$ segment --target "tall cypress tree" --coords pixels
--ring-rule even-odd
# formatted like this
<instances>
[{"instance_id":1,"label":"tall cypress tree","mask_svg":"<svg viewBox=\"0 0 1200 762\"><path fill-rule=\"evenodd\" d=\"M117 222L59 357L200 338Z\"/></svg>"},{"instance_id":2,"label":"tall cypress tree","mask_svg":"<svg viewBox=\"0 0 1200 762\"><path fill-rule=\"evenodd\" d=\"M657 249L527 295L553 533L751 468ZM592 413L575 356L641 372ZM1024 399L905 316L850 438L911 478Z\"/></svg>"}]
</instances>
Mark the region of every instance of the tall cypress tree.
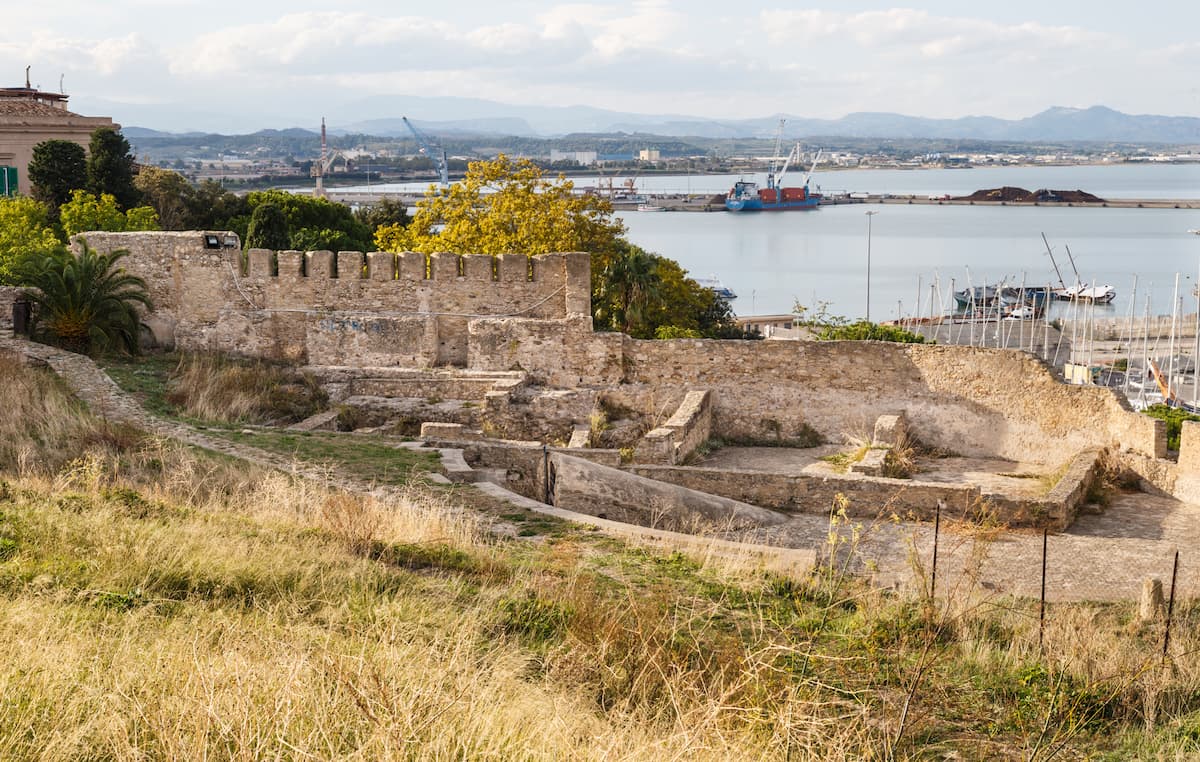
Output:
<instances>
[{"instance_id":1,"label":"tall cypress tree","mask_svg":"<svg viewBox=\"0 0 1200 762\"><path fill-rule=\"evenodd\" d=\"M69 200L73 190L86 188L87 182L87 163L83 147L68 140L48 140L37 144L34 148L28 170L34 198L45 203L49 207L52 219L57 219L58 207Z\"/></svg>"},{"instance_id":2,"label":"tall cypress tree","mask_svg":"<svg viewBox=\"0 0 1200 762\"><path fill-rule=\"evenodd\" d=\"M138 204L141 194L133 184L134 170L134 161L128 141L118 132L110 128L100 128L92 133L87 164L87 176L88 190L97 196L106 193L113 195L117 200L119 206L123 211Z\"/></svg>"}]
</instances>

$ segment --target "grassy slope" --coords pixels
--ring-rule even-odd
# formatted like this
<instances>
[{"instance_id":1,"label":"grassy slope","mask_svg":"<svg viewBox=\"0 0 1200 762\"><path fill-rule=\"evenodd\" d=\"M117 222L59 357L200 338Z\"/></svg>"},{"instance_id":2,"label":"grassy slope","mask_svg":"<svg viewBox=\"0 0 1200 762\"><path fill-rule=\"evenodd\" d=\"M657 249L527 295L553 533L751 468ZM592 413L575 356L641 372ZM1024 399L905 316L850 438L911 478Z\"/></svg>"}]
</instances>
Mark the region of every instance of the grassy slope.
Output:
<instances>
[{"instance_id":1,"label":"grassy slope","mask_svg":"<svg viewBox=\"0 0 1200 762\"><path fill-rule=\"evenodd\" d=\"M444 509L445 492L416 492L393 504L335 494L289 478L104 427L71 404L51 378L5 367L0 359L0 404L41 420L35 430L19 419L0 420L0 591L0 758L328 758L429 759L885 758L905 717L895 756L936 757L954 749L962 758L1107 756L1177 759L1200 753L1200 681L1195 658L1200 610L1182 606L1175 638L1176 668L1158 691L1157 629L1131 623L1129 606L1052 607L1044 656L1038 656L1035 608L1012 600L931 610L921 601L865 589L831 570L802 581L630 547L578 528L528 521L537 540L489 538L471 518ZM349 440L341 449L316 455L368 462L373 444ZM1157 731L1143 734L1150 696L1158 697Z\"/></svg>"}]
</instances>

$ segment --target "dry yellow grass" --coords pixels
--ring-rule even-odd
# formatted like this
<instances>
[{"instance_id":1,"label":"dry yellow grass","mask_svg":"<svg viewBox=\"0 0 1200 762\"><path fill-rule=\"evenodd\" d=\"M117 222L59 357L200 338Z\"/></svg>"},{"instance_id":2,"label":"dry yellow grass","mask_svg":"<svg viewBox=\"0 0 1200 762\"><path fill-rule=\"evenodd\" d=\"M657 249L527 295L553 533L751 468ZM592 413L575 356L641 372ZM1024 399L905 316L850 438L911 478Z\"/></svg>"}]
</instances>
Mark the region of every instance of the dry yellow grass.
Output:
<instances>
[{"instance_id":1,"label":"dry yellow grass","mask_svg":"<svg viewBox=\"0 0 1200 762\"><path fill-rule=\"evenodd\" d=\"M260 361L233 361L216 354L182 355L170 382L167 400L187 416L198 419L223 422L294 422L320 411L328 401L327 396L313 378L289 368Z\"/></svg>"},{"instance_id":2,"label":"dry yellow grass","mask_svg":"<svg viewBox=\"0 0 1200 762\"><path fill-rule=\"evenodd\" d=\"M73 404L51 378L26 370L0 368L13 383L0 387L0 403L40 418L33 427L0 421L6 447L0 465L0 759L628 759L886 759L957 754L962 758L1075 758L1093 748L1111 749L1117 758L1180 759L1200 751L1199 611L1179 607L1171 670L1157 669L1157 625L1131 625L1128 606L1056 606L1048 623L1045 654L1038 654L1036 620L1028 603L961 595L940 604L868 589L834 568L807 580L762 572L756 559L713 552L701 559L630 547L578 530L541 542L497 539L481 519L421 490L386 499L351 495L130 432L115 436Z\"/></svg>"}]
</instances>

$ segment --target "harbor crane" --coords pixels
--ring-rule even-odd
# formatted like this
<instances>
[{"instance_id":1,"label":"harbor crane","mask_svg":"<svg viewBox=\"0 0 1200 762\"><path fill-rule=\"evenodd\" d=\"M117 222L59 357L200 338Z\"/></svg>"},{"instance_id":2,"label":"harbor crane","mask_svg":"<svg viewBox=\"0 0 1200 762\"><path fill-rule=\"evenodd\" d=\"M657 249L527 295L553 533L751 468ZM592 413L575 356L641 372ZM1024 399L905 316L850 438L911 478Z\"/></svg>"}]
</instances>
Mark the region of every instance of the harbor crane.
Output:
<instances>
[{"instance_id":1,"label":"harbor crane","mask_svg":"<svg viewBox=\"0 0 1200 762\"><path fill-rule=\"evenodd\" d=\"M447 154L440 146L435 149L424 135L408 120L406 116L402 116L402 120L417 141L420 153L428 157L434 162L440 176L440 184L444 187L449 185Z\"/></svg>"}]
</instances>

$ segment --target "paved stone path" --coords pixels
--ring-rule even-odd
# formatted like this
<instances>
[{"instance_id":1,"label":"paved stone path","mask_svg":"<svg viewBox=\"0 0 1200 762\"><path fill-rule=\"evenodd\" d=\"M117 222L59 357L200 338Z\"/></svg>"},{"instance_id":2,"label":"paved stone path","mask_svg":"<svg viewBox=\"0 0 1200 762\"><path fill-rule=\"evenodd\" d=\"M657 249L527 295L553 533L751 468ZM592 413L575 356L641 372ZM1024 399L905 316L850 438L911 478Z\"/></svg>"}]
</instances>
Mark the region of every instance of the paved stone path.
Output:
<instances>
[{"instance_id":1,"label":"paved stone path","mask_svg":"<svg viewBox=\"0 0 1200 762\"><path fill-rule=\"evenodd\" d=\"M1174 550L1181 551L1178 590L1180 598L1200 595L1200 508L1168 497L1138 493L1117 494L1109 506L1097 515L1082 515L1068 531L1048 538L1047 596L1050 601L1135 599L1145 578L1158 577L1168 586ZM400 491L312 468L308 469L287 457L216 438L183 424L164 421L148 414L134 399L122 391L90 358L0 335L0 348L46 362L97 415L129 423L152 433L314 479L350 491L387 497ZM939 592L976 582L981 590L1035 598L1039 595L1042 539L1038 532L1004 532L987 541L973 542L971 533L955 526L943 526L939 544ZM879 584L901 586L918 584L911 558L919 558L927 576L933 548L932 524L858 521L863 525L851 559L854 569L871 572ZM795 548L827 548L830 525L825 516L799 514L781 526L739 538ZM837 528L848 538L850 530L844 524Z\"/></svg>"}]
</instances>

